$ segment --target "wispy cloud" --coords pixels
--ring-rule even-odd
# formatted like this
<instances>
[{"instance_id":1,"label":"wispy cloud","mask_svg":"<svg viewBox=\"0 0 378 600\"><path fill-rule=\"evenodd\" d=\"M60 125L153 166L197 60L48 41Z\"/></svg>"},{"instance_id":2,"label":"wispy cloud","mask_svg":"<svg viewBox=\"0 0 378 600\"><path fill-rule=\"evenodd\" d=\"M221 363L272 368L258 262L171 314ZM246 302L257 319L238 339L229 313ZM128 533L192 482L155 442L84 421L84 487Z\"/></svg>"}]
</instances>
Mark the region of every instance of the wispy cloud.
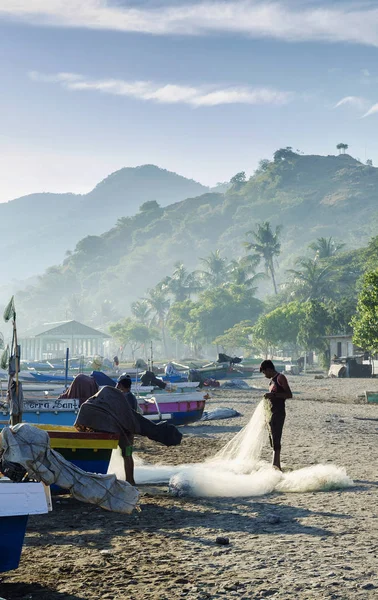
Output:
<instances>
[{"instance_id":1,"label":"wispy cloud","mask_svg":"<svg viewBox=\"0 0 378 600\"><path fill-rule=\"evenodd\" d=\"M158 4L148 3L137 8L116 0L0 0L0 17L13 19L37 25L102 29L163 35L179 34L184 35L194 35L218 32L231 32L259 38L268 37L289 41L313 41L346 42L378 46L378 9L375 3L369 1L363 2L355 0L336 5L329 0L317 5L297 0L210 0L177 2L173 5L168 1L161 0Z\"/></svg>"},{"instance_id":2,"label":"wispy cloud","mask_svg":"<svg viewBox=\"0 0 378 600\"><path fill-rule=\"evenodd\" d=\"M334 107L334 108L338 108L344 106L351 106L359 109L362 110L366 109L368 102L365 98L357 96L347 96L338 101Z\"/></svg>"},{"instance_id":3,"label":"wispy cloud","mask_svg":"<svg viewBox=\"0 0 378 600\"><path fill-rule=\"evenodd\" d=\"M148 81L127 81L119 79L89 79L82 75L74 73L60 73L49 75L33 71L28 74L33 81L45 83L56 83L69 90L78 91L94 91L109 94L168 104L174 104L183 103L194 107L223 105L228 104L242 104L259 105L266 104L279 105L286 104L294 98L294 93L271 88L243 86L239 87L225 87L221 88L210 85L200 87L172 84L161 84Z\"/></svg>"},{"instance_id":4,"label":"wispy cloud","mask_svg":"<svg viewBox=\"0 0 378 600\"><path fill-rule=\"evenodd\" d=\"M377 103L370 107L370 108L363 116L362 118L364 118L375 114L378 113L378 103Z\"/></svg>"}]
</instances>

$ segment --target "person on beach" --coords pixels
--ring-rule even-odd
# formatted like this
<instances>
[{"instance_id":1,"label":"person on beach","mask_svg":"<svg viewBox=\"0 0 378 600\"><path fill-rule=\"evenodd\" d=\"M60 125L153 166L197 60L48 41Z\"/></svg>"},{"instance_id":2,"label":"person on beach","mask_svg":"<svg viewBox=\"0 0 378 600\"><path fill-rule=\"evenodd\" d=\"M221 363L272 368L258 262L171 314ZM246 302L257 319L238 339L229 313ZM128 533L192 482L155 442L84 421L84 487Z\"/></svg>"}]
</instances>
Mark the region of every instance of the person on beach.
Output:
<instances>
[{"instance_id":1,"label":"person on beach","mask_svg":"<svg viewBox=\"0 0 378 600\"><path fill-rule=\"evenodd\" d=\"M268 422L270 442L273 450L273 466L281 470L280 456L281 450L281 442L282 432L286 414L285 407L285 400L292 398L292 393L285 375L277 372L273 363L271 360L264 360L260 366L260 371L266 378L270 379L269 390L263 397L269 401L270 409L269 421Z\"/></svg>"},{"instance_id":2,"label":"person on beach","mask_svg":"<svg viewBox=\"0 0 378 600\"><path fill-rule=\"evenodd\" d=\"M116 388L120 390L124 395L129 404L132 409L140 414L143 414L143 412L139 406L138 402L135 396L131 391L132 382L130 376L126 374L123 374L118 378Z\"/></svg>"}]
</instances>

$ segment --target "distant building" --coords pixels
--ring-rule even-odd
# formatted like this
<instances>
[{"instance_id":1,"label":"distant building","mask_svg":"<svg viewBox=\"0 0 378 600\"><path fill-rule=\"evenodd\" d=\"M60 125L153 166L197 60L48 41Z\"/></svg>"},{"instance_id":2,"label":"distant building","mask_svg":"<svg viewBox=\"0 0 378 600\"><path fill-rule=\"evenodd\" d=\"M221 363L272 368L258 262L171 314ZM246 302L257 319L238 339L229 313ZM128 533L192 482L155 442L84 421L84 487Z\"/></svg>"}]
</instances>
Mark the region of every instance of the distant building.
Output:
<instances>
[{"instance_id":1,"label":"distant building","mask_svg":"<svg viewBox=\"0 0 378 600\"><path fill-rule=\"evenodd\" d=\"M33 335L18 339L21 346L21 359L28 360L39 360L57 358L64 358L67 347L70 351L70 356L78 355L91 356L98 354L103 356L104 352L104 344L107 340L111 339L109 335L74 320L54 323L48 323L43 326Z\"/></svg>"},{"instance_id":2,"label":"distant building","mask_svg":"<svg viewBox=\"0 0 378 600\"><path fill-rule=\"evenodd\" d=\"M337 335L326 336L329 342L329 351L331 360L335 355L337 358L344 357L353 356L357 354L361 354L361 349L354 345L352 339L352 334L335 334Z\"/></svg>"}]
</instances>

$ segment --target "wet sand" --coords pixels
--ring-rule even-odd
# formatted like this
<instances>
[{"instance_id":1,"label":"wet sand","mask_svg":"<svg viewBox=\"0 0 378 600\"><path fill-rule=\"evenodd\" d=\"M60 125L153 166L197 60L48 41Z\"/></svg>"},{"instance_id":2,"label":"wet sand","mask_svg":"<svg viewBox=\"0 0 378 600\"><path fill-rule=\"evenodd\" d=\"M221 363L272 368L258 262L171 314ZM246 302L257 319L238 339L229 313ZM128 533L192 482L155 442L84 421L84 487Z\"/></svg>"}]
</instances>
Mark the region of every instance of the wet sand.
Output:
<instances>
[{"instance_id":1,"label":"wet sand","mask_svg":"<svg viewBox=\"0 0 378 600\"><path fill-rule=\"evenodd\" d=\"M21 563L18 570L0 575L0 596L8 600L94 600L187 599L239 598L245 600L267 598L302 600L378 598L378 405L367 405L360 396L366 390L378 391L378 380L314 379L314 374L290 378L295 397L287 403L287 418L284 430L282 457L284 469L294 469L318 463L332 463L345 467L356 486L347 490L311 493L274 494L254 499L200 499L171 497L166 486L141 487L141 511L128 516L107 512L64 496L54 498L54 511L46 516L30 517ZM237 409L243 416L233 419L203 422L182 428L185 436L181 447L168 449L140 438L136 444L138 456L151 463L176 464L201 461L210 457L247 423L261 396L261 391L216 390L207 408L226 406ZM223 546L216 543L217 536L229 537L229 545ZM267 385L260 379L248 381L260 388ZM266 447L263 458L270 459L270 450Z\"/></svg>"}]
</instances>

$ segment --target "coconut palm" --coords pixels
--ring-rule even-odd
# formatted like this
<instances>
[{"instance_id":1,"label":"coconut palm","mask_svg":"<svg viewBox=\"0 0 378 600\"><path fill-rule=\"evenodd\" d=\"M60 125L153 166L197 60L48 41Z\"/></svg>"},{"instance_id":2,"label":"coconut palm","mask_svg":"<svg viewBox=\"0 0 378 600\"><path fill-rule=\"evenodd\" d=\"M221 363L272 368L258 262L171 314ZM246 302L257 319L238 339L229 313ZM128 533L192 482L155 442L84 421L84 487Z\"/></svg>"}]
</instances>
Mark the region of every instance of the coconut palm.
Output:
<instances>
[{"instance_id":1,"label":"coconut palm","mask_svg":"<svg viewBox=\"0 0 378 600\"><path fill-rule=\"evenodd\" d=\"M166 316L169 310L170 302L167 296L167 290L162 289L159 285L157 287L147 290L147 297L144 299L151 312L152 317L151 324L157 326L161 332L165 355L167 356L167 351L165 333L165 324Z\"/></svg>"},{"instance_id":2,"label":"coconut palm","mask_svg":"<svg viewBox=\"0 0 378 600\"><path fill-rule=\"evenodd\" d=\"M151 309L146 299L141 300L137 300L131 304L131 312L137 321L145 325L149 325L149 318L151 311Z\"/></svg>"},{"instance_id":3,"label":"coconut palm","mask_svg":"<svg viewBox=\"0 0 378 600\"><path fill-rule=\"evenodd\" d=\"M197 292L201 289L197 276L195 272L190 273L181 262L177 261L174 265L174 270L171 276L166 277L163 281L163 289L166 288L173 296L175 302L181 302L190 299L191 295Z\"/></svg>"},{"instance_id":4,"label":"coconut palm","mask_svg":"<svg viewBox=\"0 0 378 600\"><path fill-rule=\"evenodd\" d=\"M248 257L242 257L242 258L230 260L228 278L230 282L239 285L243 285L247 287L253 295L257 290L258 283L266 277L266 273L256 273L256 259L251 261ZM259 262L258 258L257 262Z\"/></svg>"},{"instance_id":5,"label":"coconut palm","mask_svg":"<svg viewBox=\"0 0 378 600\"><path fill-rule=\"evenodd\" d=\"M220 256L220 251L218 248L215 252L211 252L209 256L205 258L200 258L201 263L203 263L205 269L199 272L201 278L204 283L204 287L218 286L224 283L227 279L228 267L227 260Z\"/></svg>"},{"instance_id":6,"label":"coconut palm","mask_svg":"<svg viewBox=\"0 0 378 600\"><path fill-rule=\"evenodd\" d=\"M332 237L327 238L321 237L314 242L309 245L309 248L315 252L315 256L319 259L329 258L333 256L343 248L345 247L345 243L336 243Z\"/></svg>"},{"instance_id":7,"label":"coconut palm","mask_svg":"<svg viewBox=\"0 0 378 600\"><path fill-rule=\"evenodd\" d=\"M251 260L255 260L258 258L264 262L266 273L269 273L271 277L275 294L277 294L277 287L275 277L274 257L280 255L281 248L281 244L279 240L279 236L281 231L281 226L276 226L274 233L268 221L258 224L256 230L247 232L247 234L252 236L253 241L243 243L247 251L252 251Z\"/></svg>"},{"instance_id":8,"label":"coconut palm","mask_svg":"<svg viewBox=\"0 0 378 600\"><path fill-rule=\"evenodd\" d=\"M292 282L296 290L294 294L306 301L316 299L321 300L332 296L333 280L334 271L332 267L315 258L314 260L301 258L296 262L300 268L299 270L290 269L286 271L292 275Z\"/></svg>"}]
</instances>

